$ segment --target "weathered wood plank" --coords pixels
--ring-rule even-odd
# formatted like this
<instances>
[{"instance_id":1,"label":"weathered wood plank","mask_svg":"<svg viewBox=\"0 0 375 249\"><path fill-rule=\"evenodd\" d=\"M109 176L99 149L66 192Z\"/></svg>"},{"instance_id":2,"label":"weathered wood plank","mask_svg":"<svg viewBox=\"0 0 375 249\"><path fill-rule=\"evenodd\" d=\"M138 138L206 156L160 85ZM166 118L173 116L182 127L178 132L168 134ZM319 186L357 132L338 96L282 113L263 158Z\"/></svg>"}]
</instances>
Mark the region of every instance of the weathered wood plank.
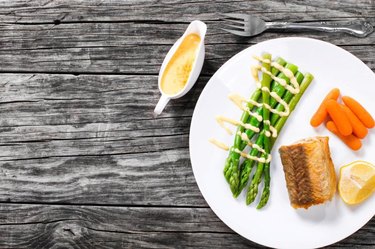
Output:
<instances>
[{"instance_id":1,"label":"weathered wood plank","mask_svg":"<svg viewBox=\"0 0 375 249\"><path fill-rule=\"evenodd\" d=\"M48 38L39 39L38 37L43 37L44 31L40 36L34 31L34 38L24 39L23 35L17 34L18 38L7 38L3 43L14 43L15 40L23 40L17 44L7 45L5 49L0 49L0 72L26 72L75 73L90 73L101 74L105 73L120 74L136 74L157 75L165 55L173 43L182 32L182 30L175 35L163 44L133 44L127 45L122 43L121 38L111 39L104 33L94 35L84 32L78 35L76 39L71 37L71 33L77 33L71 30L70 32L53 32L54 34ZM210 42L214 40L224 41L224 39L208 36L206 42L206 58L202 74L205 75L212 75L224 62L237 53L254 43L244 39L232 37L233 42L224 44L211 44ZM343 48L354 54L366 63L370 68L375 68L375 63L373 59L375 56L375 33L366 41L372 45L361 44L361 46L353 45L343 46ZM158 40L153 36L133 40L140 43L144 40ZM345 45L345 40L339 35L337 35L337 42ZM271 38L290 36L286 34L273 34ZM267 36L272 35L268 34L258 40L260 41L267 40ZM319 35L306 35L306 37L319 37ZM321 36L322 40L329 40L325 36ZM296 33L291 36L299 36ZM61 37L61 39L53 38L54 37ZM358 45L362 41L358 41Z\"/></svg>"},{"instance_id":2,"label":"weathered wood plank","mask_svg":"<svg viewBox=\"0 0 375 249\"><path fill-rule=\"evenodd\" d=\"M3 46L1 50L20 50L74 48L88 48L125 47L133 45L141 46L150 45L167 45L172 44L180 37L187 27L188 23L178 23L174 24L166 23L130 23L127 22L123 23L65 23L59 25L51 24L22 25L18 24L4 24L0 25L0 31L5 34L0 37L0 41ZM260 35L253 37L239 37L220 30L223 26L223 22L218 18L208 22L207 36L205 40L205 44L224 44L239 43L254 44L266 40L280 37L291 36L307 36L312 38L321 39L331 42L338 45L372 45L375 38L375 33L363 38L354 37L349 34L316 32L312 31L300 32L291 31L287 32L275 31L268 31ZM368 21L373 21L375 26L375 16Z\"/></svg>"},{"instance_id":3,"label":"weathered wood plank","mask_svg":"<svg viewBox=\"0 0 375 249\"><path fill-rule=\"evenodd\" d=\"M191 169L188 148L178 148L154 152L150 152L113 155L104 155L92 156L84 155L74 156L46 157L35 159L6 161L0 162L0 174L1 178L0 189L0 202L45 203L57 202L64 203L133 205L193 206L207 206L197 186ZM112 145L107 145L109 153ZM32 145L27 150L33 150ZM182 145L176 144L176 148Z\"/></svg>"},{"instance_id":4,"label":"weathered wood plank","mask_svg":"<svg viewBox=\"0 0 375 249\"><path fill-rule=\"evenodd\" d=\"M153 110L160 95L157 85L157 76L144 76L136 75L132 76L120 75L82 75L78 76L70 75L30 74L0 74L0 88L2 92L0 102L1 123L2 127L25 126L72 125L95 123L108 123L108 125L125 122L134 129L150 129L152 125L166 118L177 117L184 119L190 119L196 101L202 89L208 80L208 77L200 77L193 90L181 99L171 101L168 105L166 111L158 118L153 118ZM181 124L181 119L169 120L178 128ZM184 121L185 125L189 125L189 121Z\"/></svg>"},{"instance_id":5,"label":"weathered wood plank","mask_svg":"<svg viewBox=\"0 0 375 249\"><path fill-rule=\"evenodd\" d=\"M144 20L151 21L185 22L193 19L210 20L215 13L226 12L240 12L253 13L261 15L267 20L307 20L349 18L355 18L374 17L375 11L375 6L372 0L359 0L354 2L350 0L346 0L342 1L338 0L328 2L323 0L311 1L312 0L302 2L297 0L287 1L277 1L279 0L266 1L258 0L254 1L223 0L209 1L205 0L195 1L167 0L129 0L125 1L119 0L94 0L89 2L82 0L56 0L52 1L48 0L41 0L29 2L21 0L13 0L0 2L0 21L5 22L34 23L41 22L46 22L53 23L56 19L65 22L81 22L85 21L98 22L140 21Z\"/></svg>"},{"instance_id":6,"label":"weathered wood plank","mask_svg":"<svg viewBox=\"0 0 375 249\"><path fill-rule=\"evenodd\" d=\"M164 113L156 119L152 115L153 109L159 97L156 76L49 75L45 74L34 75L2 74L0 78L3 93L0 102L0 173L0 200L22 202L54 202L144 205L206 205L197 188L191 169L188 148L188 136L191 117L194 105L207 79L203 77L188 95L177 101L172 101Z\"/></svg>"},{"instance_id":7,"label":"weathered wood plank","mask_svg":"<svg viewBox=\"0 0 375 249\"><path fill-rule=\"evenodd\" d=\"M55 248L67 246L75 248L91 248L95 247L106 248L213 248L264 248L237 235L220 221L209 208L188 208L136 207L109 207L87 206L33 205L5 204L0 207L0 248L7 248ZM375 219L372 220L352 236L330 247L335 248L345 247L356 248L371 248L375 246L374 242L367 239L375 234Z\"/></svg>"}]
</instances>

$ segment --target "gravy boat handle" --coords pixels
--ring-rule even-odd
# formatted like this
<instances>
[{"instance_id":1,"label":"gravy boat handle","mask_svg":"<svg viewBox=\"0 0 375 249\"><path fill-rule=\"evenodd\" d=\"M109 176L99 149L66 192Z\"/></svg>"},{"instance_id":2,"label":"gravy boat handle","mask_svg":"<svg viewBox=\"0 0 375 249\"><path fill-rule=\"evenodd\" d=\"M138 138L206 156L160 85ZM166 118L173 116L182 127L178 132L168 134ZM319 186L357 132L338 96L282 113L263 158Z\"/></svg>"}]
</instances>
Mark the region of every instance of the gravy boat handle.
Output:
<instances>
[{"instance_id":1,"label":"gravy boat handle","mask_svg":"<svg viewBox=\"0 0 375 249\"><path fill-rule=\"evenodd\" d=\"M170 99L170 97L168 97L162 94L161 97L158 102L154 110L154 113L157 115L161 114L161 113L169 101Z\"/></svg>"}]
</instances>

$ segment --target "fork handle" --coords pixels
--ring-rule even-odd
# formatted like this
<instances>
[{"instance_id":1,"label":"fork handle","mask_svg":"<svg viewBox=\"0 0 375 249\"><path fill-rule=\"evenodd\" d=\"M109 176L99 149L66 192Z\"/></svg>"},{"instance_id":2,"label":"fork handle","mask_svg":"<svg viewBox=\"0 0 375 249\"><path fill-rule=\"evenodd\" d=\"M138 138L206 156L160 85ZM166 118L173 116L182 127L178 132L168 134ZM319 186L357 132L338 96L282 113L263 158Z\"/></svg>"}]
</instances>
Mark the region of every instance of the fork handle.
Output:
<instances>
[{"instance_id":1,"label":"fork handle","mask_svg":"<svg viewBox=\"0 0 375 249\"><path fill-rule=\"evenodd\" d=\"M283 29L304 30L312 30L328 32L341 32L349 34L354 36L361 37L365 37L373 31L373 27L370 23L362 21L355 22L350 22L343 24L339 23L327 22L318 22L300 23L278 22L267 22L266 25L267 29Z\"/></svg>"}]
</instances>

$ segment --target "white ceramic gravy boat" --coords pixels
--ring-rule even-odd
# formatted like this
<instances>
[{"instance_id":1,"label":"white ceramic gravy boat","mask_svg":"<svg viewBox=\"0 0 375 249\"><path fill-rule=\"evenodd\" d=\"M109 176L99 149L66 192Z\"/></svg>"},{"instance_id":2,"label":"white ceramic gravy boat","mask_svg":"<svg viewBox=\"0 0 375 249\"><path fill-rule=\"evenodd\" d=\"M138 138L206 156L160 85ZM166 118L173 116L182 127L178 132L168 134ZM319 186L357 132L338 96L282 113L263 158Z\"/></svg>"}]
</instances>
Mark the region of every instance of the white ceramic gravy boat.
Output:
<instances>
[{"instance_id":1,"label":"white ceramic gravy boat","mask_svg":"<svg viewBox=\"0 0 375 249\"><path fill-rule=\"evenodd\" d=\"M194 85L201 71L205 57L205 53L204 40L207 28L206 24L203 21L196 20L191 22L186 30L182 36L176 42L171 48L167 54L162 64L158 77L158 84L159 90L162 94L154 110L154 114L158 115L161 113L169 101L170 99L174 99L179 98L186 94ZM196 58L191 71L188 78L187 82L182 90L178 93L173 95L169 95L163 92L161 85L161 80L165 69L168 63L176 51L179 47L184 38L191 33L199 34L201 40L198 46Z\"/></svg>"}]
</instances>

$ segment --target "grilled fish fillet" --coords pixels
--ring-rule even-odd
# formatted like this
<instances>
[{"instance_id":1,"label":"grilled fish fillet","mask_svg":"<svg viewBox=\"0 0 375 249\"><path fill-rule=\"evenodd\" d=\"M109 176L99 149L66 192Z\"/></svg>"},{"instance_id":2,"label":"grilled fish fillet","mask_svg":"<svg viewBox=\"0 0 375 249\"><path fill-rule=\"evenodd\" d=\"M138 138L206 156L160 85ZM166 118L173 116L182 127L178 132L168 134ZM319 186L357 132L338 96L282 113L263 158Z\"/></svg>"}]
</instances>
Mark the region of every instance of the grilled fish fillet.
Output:
<instances>
[{"instance_id":1,"label":"grilled fish fillet","mask_svg":"<svg viewBox=\"0 0 375 249\"><path fill-rule=\"evenodd\" d=\"M309 208L310 206L320 204L332 199L336 191L336 176L333 163L330 156L330 152L328 142L328 137L316 137L304 139L288 146L281 146L279 150L283 166L291 206L295 208Z\"/></svg>"}]
</instances>

